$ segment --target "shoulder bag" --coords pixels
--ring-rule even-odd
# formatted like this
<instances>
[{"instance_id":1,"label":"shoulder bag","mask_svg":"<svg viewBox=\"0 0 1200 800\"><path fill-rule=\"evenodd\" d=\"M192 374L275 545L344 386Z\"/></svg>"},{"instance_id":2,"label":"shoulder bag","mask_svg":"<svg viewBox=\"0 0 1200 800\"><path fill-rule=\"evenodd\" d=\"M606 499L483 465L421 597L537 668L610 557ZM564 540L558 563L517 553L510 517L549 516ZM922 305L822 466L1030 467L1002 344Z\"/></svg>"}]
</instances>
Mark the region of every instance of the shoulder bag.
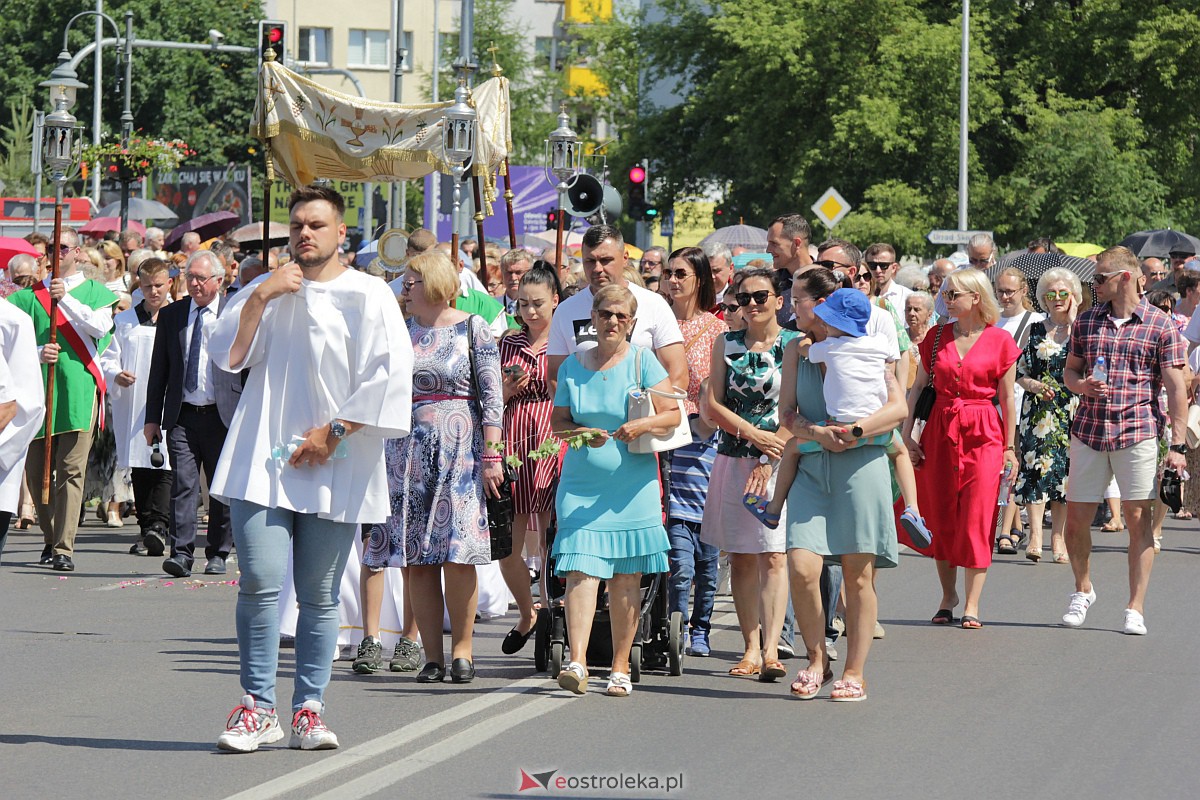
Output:
<instances>
[{"instance_id":1,"label":"shoulder bag","mask_svg":"<svg viewBox=\"0 0 1200 800\"><path fill-rule=\"evenodd\" d=\"M921 391L914 406L914 422L911 433L913 441L919 443L936 399L936 391L934 383L934 370L941 337L945 324L938 324L931 358L928 383Z\"/></svg>"},{"instance_id":2,"label":"shoulder bag","mask_svg":"<svg viewBox=\"0 0 1200 800\"><path fill-rule=\"evenodd\" d=\"M642 385L641 357L644 348L637 347L635 353L635 367L637 387L629 392L627 403L627 420L642 419L656 414L651 396L655 395L675 401L680 413L680 421L669 433L658 435L648 432L631 441L628 448L631 453L646 454L673 450L692 443L692 434L684 402L687 396L685 392L662 392Z\"/></svg>"},{"instance_id":3,"label":"shoulder bag","mask_svg":"<svg viewBox=\"0 0 1200 800\"><path fill-rule=\"evenodd\" d=\"M490 536L491 560L496 561L511 555L513 550L512 529L514 514L513 485L515 478L512 468L502 459L503 476L499 486L499 497L495 498L485 495L486 509ZM467 329L470 370L473 390L482 420L483 406L476 363L473 320L482 319L473 314L468 317Z\"/></svg>"}]
</instances>

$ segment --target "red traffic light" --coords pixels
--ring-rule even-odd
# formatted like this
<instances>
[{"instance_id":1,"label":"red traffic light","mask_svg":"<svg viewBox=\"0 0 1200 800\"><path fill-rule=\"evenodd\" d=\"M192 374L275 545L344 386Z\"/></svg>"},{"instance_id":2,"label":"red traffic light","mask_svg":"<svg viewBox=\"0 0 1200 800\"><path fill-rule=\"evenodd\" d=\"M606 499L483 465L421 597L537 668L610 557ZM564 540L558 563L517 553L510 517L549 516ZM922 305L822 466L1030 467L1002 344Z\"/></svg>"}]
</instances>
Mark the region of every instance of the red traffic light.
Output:
<instances>
[{"instance_id":1,"label":"red traffic light","mask_svg":"<svg viewBox=\"0 0 1200 800\"><path fill-rule=\"evenodd\" d=\"M268 42L273 45L281 42L284 34L282 27L271 27L268 31L267 36Z\"/></svg>"},{"instance_id":2,"label":"red traffic light","mask_svg":"<svg viewBox=\"0 0 1200 800\"><path fill-rule=\"evenodd\" d=\"M646 176L646 170L641 166L633 166L629 172L629 179L632 184L641 184L645 182Z\"/></svg>"}]
</instances>

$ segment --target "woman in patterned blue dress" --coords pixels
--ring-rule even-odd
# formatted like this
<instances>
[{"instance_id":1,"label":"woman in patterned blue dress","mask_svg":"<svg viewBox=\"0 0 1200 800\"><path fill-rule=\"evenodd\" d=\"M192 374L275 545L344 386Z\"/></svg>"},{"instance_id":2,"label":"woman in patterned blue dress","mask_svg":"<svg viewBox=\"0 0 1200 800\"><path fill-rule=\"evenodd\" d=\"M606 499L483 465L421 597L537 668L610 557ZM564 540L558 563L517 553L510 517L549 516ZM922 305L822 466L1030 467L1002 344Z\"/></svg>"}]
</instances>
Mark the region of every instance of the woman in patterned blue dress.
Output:
<instances>
[{"instance_id":1,"label":"woman in patterned blue dress","mask_svg":"<svg viewBox=\"0 0 1200 800\"><path fill-rule=\"evenodd\" d=\"M418 627L428 661L417 677L419 683L441 683L447 672L443 655L442 628L444 607L449 611L453 661L448 671L453 682L464 683L473 679L472 638L477 602L476 566L487 564L492 556L484 495L495 496L502 477L500 448L503 407L498 349L486 322L451 307L459 289L458 277L449 259L438 251L413 257L402 280L414 353L412 432L407 438L388 441L385 451L391 495L391 516L385 524L374 527L363 561L368 568L405 567ZM469 354L474 348L480 398L476 398ZM444 606L442 584L445 575Z\"/></svg>"}]
</instances>

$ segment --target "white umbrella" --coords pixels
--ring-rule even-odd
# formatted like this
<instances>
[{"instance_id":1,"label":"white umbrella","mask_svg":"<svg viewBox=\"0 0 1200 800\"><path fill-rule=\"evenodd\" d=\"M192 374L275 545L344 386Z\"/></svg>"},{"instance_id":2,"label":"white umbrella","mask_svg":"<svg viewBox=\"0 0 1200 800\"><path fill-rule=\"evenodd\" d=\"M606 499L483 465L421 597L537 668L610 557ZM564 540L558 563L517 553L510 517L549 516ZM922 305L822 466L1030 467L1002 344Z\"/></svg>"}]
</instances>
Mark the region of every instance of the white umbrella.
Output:
<instances>
[{"instance_id":1,"label":"white umbrella","mask_svg":"<svg viewBox=\"0 0 1200 800\"><path fill-rule=\"evenodd\" d=\"M767 243L767 230L758 227L742 224L738 224L717 229L702 240L700 244L701 247L714 242L721 243L731 248L738 246L757 251L765 250Z\"/></svg>"},{"instance_id":2,"label":"white umbrella","mask_svg":"<svg viewBox=\"0 0 1200 800\"><path fill-rule=\"evenodd\" d=\"M178 219L177 214L168 207L158 201L135 197L131 197L128 201L128 215L129 219L164 221L173 221ZM121 202L117 201L104 207L96 216L105 216L120 217L121 209Z\"/></svg>"}]
</instances>

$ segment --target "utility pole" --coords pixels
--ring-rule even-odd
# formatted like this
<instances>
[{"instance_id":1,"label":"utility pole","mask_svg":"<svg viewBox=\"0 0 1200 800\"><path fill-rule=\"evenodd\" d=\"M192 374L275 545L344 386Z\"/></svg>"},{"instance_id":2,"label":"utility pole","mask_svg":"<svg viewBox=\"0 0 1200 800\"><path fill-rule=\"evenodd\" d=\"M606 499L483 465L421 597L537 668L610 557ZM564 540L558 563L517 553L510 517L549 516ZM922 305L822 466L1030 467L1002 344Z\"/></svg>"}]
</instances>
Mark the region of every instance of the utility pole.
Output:
<instances>
[{"instance_id":1,"label":"utility pole","mask_svg":"<svg viewBox=\"0 0 1200 800\"><path fill-rule=\"evenodd\" d=\"M968 132L969 104L968 93L969 67L969 26L970 0L962 0L961 84L960 93L959 173L958 230L968 230Z\"/></svg>"},{"instance_id":2,"label":"utility pole","mask_svg":"<svg viewBox=\"0 0 1200 800\"><path fill-rule=\"evenodd\" d=\"M392 31L393 57L392 101L397 104L401 102L402 90L403 63L406 54L403 46L404 14L404 0L395 0ZM394 181L390 183L389 204L389 228L405 228L407 214L406 201L406 188L403 181ZM436 86L436 71L434 80Z\"/></svg>"}]
</instances>

